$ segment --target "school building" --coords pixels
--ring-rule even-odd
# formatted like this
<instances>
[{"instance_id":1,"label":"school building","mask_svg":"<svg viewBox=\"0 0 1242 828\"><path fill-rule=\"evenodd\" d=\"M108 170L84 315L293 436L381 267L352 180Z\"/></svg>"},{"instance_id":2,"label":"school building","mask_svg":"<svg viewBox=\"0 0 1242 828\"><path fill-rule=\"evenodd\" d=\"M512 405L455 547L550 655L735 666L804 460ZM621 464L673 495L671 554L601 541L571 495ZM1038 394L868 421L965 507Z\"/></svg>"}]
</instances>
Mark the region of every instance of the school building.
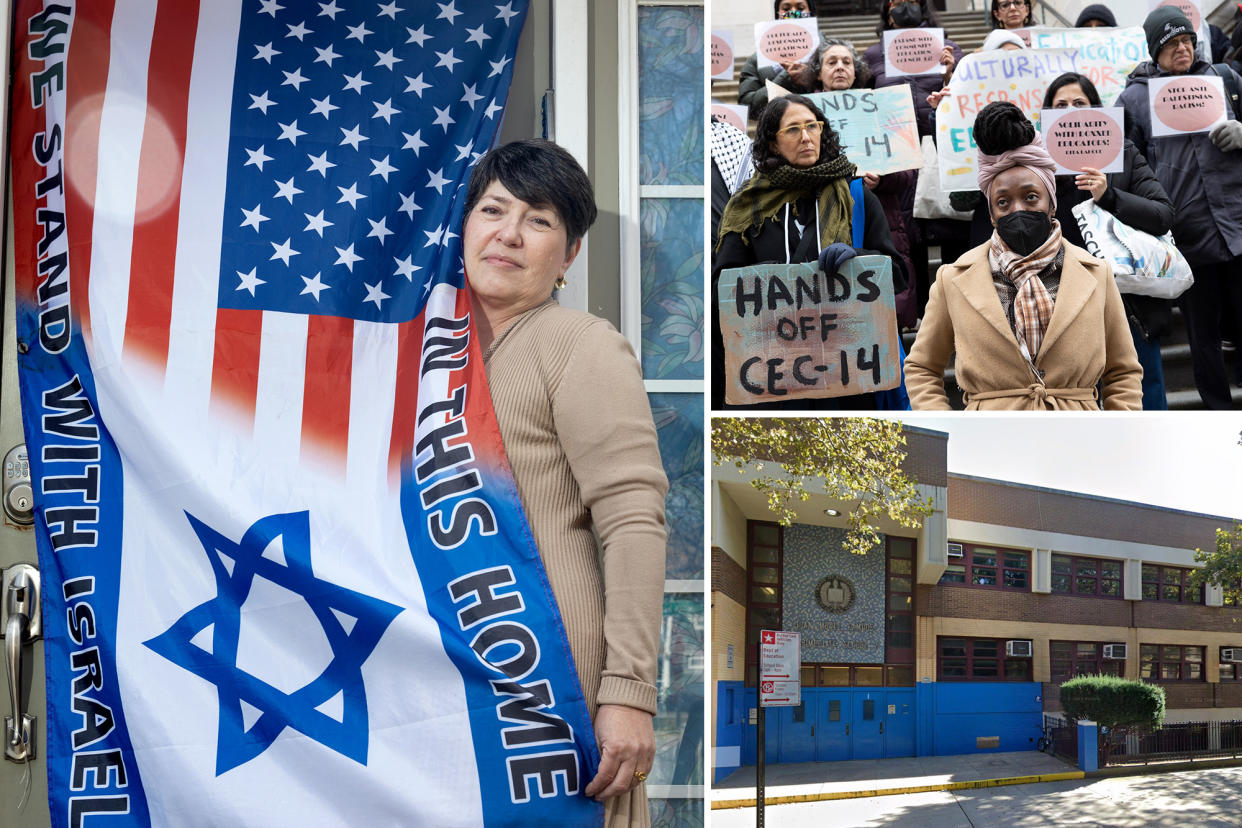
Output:
<instances>
[{"instance_id":1,"label":"school building","mask_svg":"<svg viewBox=\"0 0 1242 828\"><path fill-rule=\"evenodd\" d=\"M917 529L882 524L883 544L864 556L842 550L849 505L817 493L797 507L798 518L789 528L773 523L765 499L732 465L717 468L712 483L712 750L714 781L755 760L757 643L761 628L800 632L802 705L767 709L767 761L796 762L1035 749L1045 712L1059 712L1058 683L1076 675L1104 672L1157 682L1167 691L1168 722L1242 720L1242 608L1224 604L1220 587L1192 588L1188 582L1196 548L1215 549L1215 529L1231 527L1234 519L947 472L947 434L905 425L908 454L902 466L935 509Z\"/></svg>"}]
</instances>

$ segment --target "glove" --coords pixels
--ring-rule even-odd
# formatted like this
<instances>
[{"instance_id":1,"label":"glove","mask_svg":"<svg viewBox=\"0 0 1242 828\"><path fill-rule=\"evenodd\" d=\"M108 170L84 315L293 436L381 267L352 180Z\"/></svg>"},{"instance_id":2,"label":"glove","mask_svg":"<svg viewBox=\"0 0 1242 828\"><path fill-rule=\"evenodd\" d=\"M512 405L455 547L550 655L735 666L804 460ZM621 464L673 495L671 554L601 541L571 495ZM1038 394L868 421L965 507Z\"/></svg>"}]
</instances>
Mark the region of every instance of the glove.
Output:
<instances>
[{"instance_id":1,"label":"glove","mask_svg":"<svg viewBox=\"0 0 1242 828\"><path fill-rule=\"evenodd\" d=\"M857 255L856 250L849 245L839 242L834 242L821 251L818 258L819 269L826 274L832 274L838 272L845 262Z\"/></svg>"},{"instance_id":2,"label":"glove","mask_svg":"<svg viewBox=\"0 0 1242 828\"><path fill-rule=\"evenodd\" d=\"M1242 149L1242 122L1230 120L1219 124L1209 132L1209 139L1223 152Z\"/></svg>"}]
</instances>

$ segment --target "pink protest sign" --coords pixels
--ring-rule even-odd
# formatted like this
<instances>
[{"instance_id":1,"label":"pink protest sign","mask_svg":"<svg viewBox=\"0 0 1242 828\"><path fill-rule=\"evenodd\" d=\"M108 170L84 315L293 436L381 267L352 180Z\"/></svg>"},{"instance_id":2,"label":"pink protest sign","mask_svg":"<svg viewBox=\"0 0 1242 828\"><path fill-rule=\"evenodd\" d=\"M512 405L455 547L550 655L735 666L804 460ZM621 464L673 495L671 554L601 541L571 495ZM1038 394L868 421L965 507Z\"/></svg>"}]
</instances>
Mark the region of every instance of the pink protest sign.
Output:
<instances>
[{"instance_id":1,"label":"pink protest sign","mask_svg":"<svg viewBox=\"0 0 1242 828\"><path fill-rule=\"evenodd\" d=\"M1179 9L1189 20L1194 31L1199 32L1203 19L1201 5L1201 0L1149 0L1149 12L1159 7L1170 6Z\"/></svg>"},{"instance_id":2,"label":"pink protest sign","mask_svg":"<svg viewBox=\"0 0 1242 828\"><path fill-rule=\"evenodd\" d=\"M1152 78L1148 82L1152 132L1152 137L1207 131L1226 119L1226 104L1221 77L1213 75L1178 75L1166 77Z\"/></svg>"},{"instance_id":3,"label":"pink protest sign","mask_svg":"<svg viewBox=\"0 0 1242 828\"><path fill-rule=\"evenodd\" d=\"M1088 167L1107 173L1120 172L1124 169L1124 109L1118 108L1044 109L1039 122L1046 148L1057 165L1056 175L1077 173Z\"/></svg>"},{"instance_id":4,"label":"pink protest sign","mask_svg":"<svg viewBox=\"0 0 1242 828\"><path fill-rule=\"evenodd\" d=\"M757 64L759 67L770 66L781 66L787 63L809 61L819 43L818 23L816 18L800 18L784 20L759 22L754 25Z\"/></svg>"},{"instance_id":5,"label":"pink protest sign","mask_svg":"<svg viewBox=\"0 0 1242 828\"><path fill-rule=\"evenodd\" d=\"M868 255L850 259L836 274L823 274L812 264L755 265L722 271L719 283L720 326L725 346L726 403L741 404L842 396L895 388L900 381L900 363L891 264L887 257Z\"/></svg>"},{"instance_id":6,"label":"pink protest sign","mask_svg":"<svg viewBox=\"0 0 1242 828\"><path fill-rule=\"evenodd\" d=\"M734 55L732 31L711 31L710 49L711 79L732 80L734 71Z\"/></svg>"},{"instance_id":7,"label":"pink protest sign","mask_svg":"<svg viewBox=\"0 0 1242 828\"><path fill-rule=\"evenodd\" d=\"M745 133L747 129L748 108L744 106L723 104L712 102L711 107L711 116L718 116L727 123Z\"/></svg>"},{"instance_id":8,"label":"pink protest sign","mask_svg":"<svg viewBox=\"0 0 1242 828\"><path fill-rule=\"evenodd\" d=\"M890 77L920 75L940 73L944 70L940 61L944 45L943 28L908 28L884 31L885 72Z\"/></svg>"}]
</instances>

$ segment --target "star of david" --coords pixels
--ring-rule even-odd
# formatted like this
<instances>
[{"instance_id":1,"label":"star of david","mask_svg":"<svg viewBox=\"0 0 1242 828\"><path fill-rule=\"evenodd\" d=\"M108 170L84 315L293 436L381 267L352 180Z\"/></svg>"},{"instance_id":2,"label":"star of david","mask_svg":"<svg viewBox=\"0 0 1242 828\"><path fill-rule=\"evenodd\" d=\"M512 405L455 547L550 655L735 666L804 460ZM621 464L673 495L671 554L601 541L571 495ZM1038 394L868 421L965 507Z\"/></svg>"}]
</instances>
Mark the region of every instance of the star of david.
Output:
<instances>
[{"instance_id":1,"label":"star of david","mask_svg":"<svg viewBox=\"0 0 1242 828\"><path fill-rule=\"evenodd\" d=\"M361 667L402 608L315 577L311 565L309 517L308 511L264 516L250 527L239 542L231 541L186 511L186 515L207 556L216 579L217 595L185 613L165 632L145 642L145 646L217 687L219 710L216 776L258 757L288 727L365 766L368 746L368 713ZM333 656L321 675L289 694L238 668L237 657L242 607L256 577L267 579L303 597L324 631ZM340 720L316 709L341 696ZM278 537L283 544L283 562L263 555L265 551ZM191 640L211 627L211 651ZM247 726L246 713L258 716Z\"/></svg>"}]
</instances>

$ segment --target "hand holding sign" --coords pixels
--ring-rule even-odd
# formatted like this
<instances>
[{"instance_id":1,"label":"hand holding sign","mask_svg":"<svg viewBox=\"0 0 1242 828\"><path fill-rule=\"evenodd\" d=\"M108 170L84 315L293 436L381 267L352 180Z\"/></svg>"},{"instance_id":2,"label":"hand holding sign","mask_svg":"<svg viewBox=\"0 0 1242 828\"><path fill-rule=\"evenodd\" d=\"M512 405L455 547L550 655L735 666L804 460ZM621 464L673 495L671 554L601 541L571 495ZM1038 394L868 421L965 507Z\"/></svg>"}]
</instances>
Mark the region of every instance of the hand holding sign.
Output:
<instances>
[{"instance_id":1,"label":"hand holding sign","mask_svg":"<svg viewBox=\"0 0 1242 828\"><path fill-rule=\"evenodd\" d=\"M756 46L756 61L758 67L782 67L786 65L809 60L819 43L818 23L816 18L799 18L755 23L754 27Z\"/></svg>"}]
</instances>

